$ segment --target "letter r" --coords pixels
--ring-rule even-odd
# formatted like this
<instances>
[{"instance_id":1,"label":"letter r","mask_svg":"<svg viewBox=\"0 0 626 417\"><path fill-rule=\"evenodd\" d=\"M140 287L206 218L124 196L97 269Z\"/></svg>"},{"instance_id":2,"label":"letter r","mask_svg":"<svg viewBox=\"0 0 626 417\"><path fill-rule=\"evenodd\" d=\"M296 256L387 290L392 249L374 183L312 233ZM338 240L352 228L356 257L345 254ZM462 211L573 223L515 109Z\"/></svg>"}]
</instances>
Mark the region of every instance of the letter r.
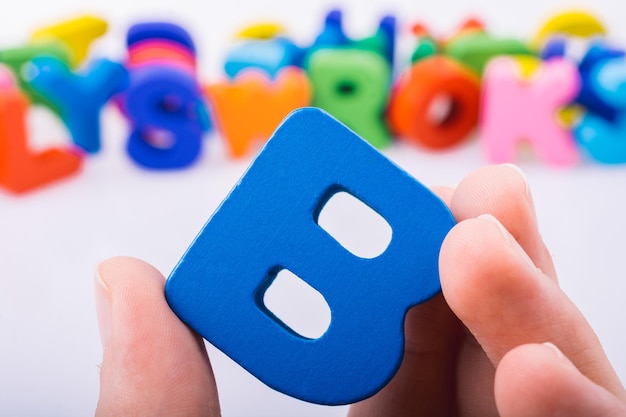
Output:
<instances>
[{"instance_id":1,"label":"letter r","mask_svg":"<svg viewBox=\"0 0 626 417\"><path fill-rule=\"evenodd\" d=\"M168 279L165 290L170 307L188 325L270 387L302 400L330 405L351 403L373 395L391 379L400 364L404 347L403 324L406 311L412 306L427 300L439 292L438 255L443 239L455 222L446 206L426 188L383 156L365 141L320 109L307 108L293 112L280 126L234 189L203 228ZM353 255L317 224L317 216L327 201L338 191L345 191L360 200L383 217L392 228L392 238L386 250L378 257L366 259ZM262 296L280 269L288 269L322 294L330 306L332 318L327 331L317 339L309 339L296 334L270 314L262 304Z\"/></svg>"}]
</instances>

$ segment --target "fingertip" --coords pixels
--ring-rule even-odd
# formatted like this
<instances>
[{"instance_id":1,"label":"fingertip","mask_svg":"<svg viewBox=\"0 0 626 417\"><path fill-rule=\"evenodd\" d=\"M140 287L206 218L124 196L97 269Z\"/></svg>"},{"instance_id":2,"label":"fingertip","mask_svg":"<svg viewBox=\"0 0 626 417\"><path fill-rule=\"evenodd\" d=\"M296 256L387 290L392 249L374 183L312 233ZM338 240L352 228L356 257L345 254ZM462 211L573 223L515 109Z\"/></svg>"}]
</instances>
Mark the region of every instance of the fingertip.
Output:
<instances>
[{"instance_id":1,"label":"fingertip","mask_svg":"<svg viewBox=\"0 0 626 417\"><path fill-rule=\"evenodd\" d=\"M104 351L100 376L101 382L99 400L96 415L101 416L130 415L219 415L219 404L213 374L202 340L178 319L166 302L163 289L165 278L158 270L146 262L130 257L116 257L104 261L98 265L96 272L96 300L98 311L98 318Z\"/></svg>"},{"instance_id":2,"label":"fingertip","mask_svg":"<svg viewBox=\"0 0 626 417\"><path fill-rule=\"evenodd\" d=\"M513 349L503 356L496 370L494 388L496 403L499 413L504 416L515 416L520 415L520 410L526 410L528 416L540 415L539 412L543 410L546 399L543 392L550 379L561 373L559 368L563 366L557 358L552 347L537 344L526 344ZM537 391L538 386L542 388ZM551 371L550 373L542 371Z\"/></svg>"},{"instance_id":3,"label":"fingertip","mask_svg":"<svg viewBox=\"0 0 626 417\"><path fill-rule=\"evenodd\" d=\"M519 345L552 340L561 348L586 377L618 396L625 391L601 348L599 340L581 313L552 279L534 266L512 236L489 215L460 222L453 228L444 241L440 253L440 275L443 295L450 308L476 339L495 367L509 351Z\"/></svg>"},{"instance_id":4,"label":"fingertip","mask_svg":"<svg viewBox=\"0 0 626 417\"><path fill-rule=\"evenodd\" d=\"M160 295L163 291L165 279L161 273L148 263L136 258L124 256L119 256L102 261L96 266L95 281L95 299L96 311L101 342L104 350L108 347L112 336L112 330L114 318L126 317L128 311L142 314L155 311L158 306Z\"/></svg>"},{"instance_id":5,"label":"fingertip","mask_svg":"<svg viewBox=\"0 0 626 417\"><path fill-rule=\"evenodd\" d=\"M615 397L606 390L585 377L557 347L549 342L541 344L527 344L516 347L504 355L496 370L494 392L499 413L506 417L529 417L550 415L585 416L593 415L598 416L616 415L617 411L624 412L624 408Z\"/></svg>"},{"instance_id":6,"label":"fingertip","mask_svg":"<svg viewBox=\"0 0 626 417\"><path fill-rule=\"evenodd\" d=\"M481 214L492 213L509 228L508 220L513 220L519 222L521 214L523 219L528 220L534 219L534 211L526 177L518 166L509 164L490 165L479 168L464 178L458 186L451 202L451 207L458 221L476 217Z\"/></svg>"},{"instance_id":7,"label":"fingertip","mask_svg":"<svg viewBox=\"0 0 626 417\"><path fill-rule=\"evenodd\" d=\"M470 174L460 183L455 191L449 206L458 222L477 217L483 214L493 214L515 238L533 260L547 275L556 281L556 274L550 253L546 248L538 229L538 224L532 196L526 176L520 168L512 164L483 166Z\"/></svg>"},{"instance_id":8,"label":"fingertip","mask_svg":"<svg viewBox=\"0 0 626 417\"><path fill-rule=\"evenodd\" d=\"M102 286L107 291L111 291L112 287L116 287L127 284L131 284L136 280L140 280L148 282L152 280L164 286L165 278L155 267L144 261L133 257L125 256L119 256L104 260L97 265L96 270L96 280L97 284Z\"/></svg>"},{"instance_id":9,"label":"fingertip","mask_svg":"<svg viewBox=\"0 0 626 417\"><path fill-rule=\"evenodd\" d=\"M491 303L496 302L500 295L514 293L517 297L523 289L533 285L533 281L524 278L537 272L536 267L521 247L496 218L490 215L482 215L477 218L469 219L460 222L449 232L442 245L439 262L442 290L447 302L458 317L468 326L467 312L474 314L487 298ZM501 297L503 301L508 297ZM515 270L516 274L510 272Z\"/></svg>"}]
</instances>

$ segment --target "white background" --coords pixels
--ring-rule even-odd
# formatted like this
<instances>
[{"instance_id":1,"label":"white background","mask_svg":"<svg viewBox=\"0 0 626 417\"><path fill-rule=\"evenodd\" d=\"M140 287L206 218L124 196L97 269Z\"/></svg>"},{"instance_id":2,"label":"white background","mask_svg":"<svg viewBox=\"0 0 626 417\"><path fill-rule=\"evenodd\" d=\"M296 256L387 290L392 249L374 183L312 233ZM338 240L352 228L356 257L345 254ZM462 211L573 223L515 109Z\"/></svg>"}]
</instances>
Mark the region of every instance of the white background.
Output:
<instances>
[{"instance_id":1,"label":"white background","mask_svg":"<svg viewBox=\"0 0 626 417\"><path fill-rule=\"evenodd\" d=\"M127 125L113 107L103 112L103 152L87 158L82 174L20 198L0 191L0 416L83 416L93 414L97 400L99 363L101 356L93 297L93 274L98 261L119 254L143 258L167 275L201 227L252 160L233 161L224 156L220 137L210 135L201 160L188 170L164 173L147 172L135 166L124 152ZM425 21L437 32L447 34L468 14L480 15L496 35L529 38L548 14L578 4L567 1L528 0L523 2L440 0L436 2L402 1L369 1L316 2L232 0L223 2L171 1L141 1L20 0L0 12L0 47L19 46L36 27L85 12L95 13L110 21L110 34L95 46L94 53L116 58L122 55L125 29L134 22L153 19L173 18L187 27L197 42L201 63L200 76L204 83L220 77L220 64L233 33L245 25L265 18L283 23L300 43L310 42L318 31L326 11L337 5L343 5L347 27L356 37L370 33L382 13L397 13L403 31L414 21ZM533 193L543 236L552 251L562 285L595 328L622 379L626 378L626 336L623 323L626 319L624 262L626 249L626 166L609 167L589 162L558 170L529 156L518 163L526 173ZM294 400L268 389L220 353L210 348L225 416L344 416L345 407L321 407ZM445 153L428 153L414 147L397 144L384 152L426 185L455 185L467 174L486 162L475 139ZM590 0L577 3L595 12L608 26L612 38L626 46L625 6L616 0ZM66 139L67 133L49 113L33 111L29 119L34 140Z\"/></svg>"}]
</instances>

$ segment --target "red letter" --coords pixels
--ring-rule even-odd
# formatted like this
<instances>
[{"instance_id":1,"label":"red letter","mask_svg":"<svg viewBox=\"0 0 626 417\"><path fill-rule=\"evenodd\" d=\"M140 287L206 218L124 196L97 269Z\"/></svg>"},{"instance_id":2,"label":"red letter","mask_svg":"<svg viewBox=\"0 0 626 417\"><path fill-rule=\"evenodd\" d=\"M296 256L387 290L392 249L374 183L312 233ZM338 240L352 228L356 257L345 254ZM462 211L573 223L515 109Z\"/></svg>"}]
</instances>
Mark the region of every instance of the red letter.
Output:
<instances>
[{"instance_id":1,"label":"red letter","mask_svg":"<svg viewBox=\"0 0 626 417\"><path fill-rule=\"evenodd\" d=\"M444 56L433 56L419 61L401 76L394 87L388 111L388 120L391 130L402 139L430 148L443 148L455 145L467 137L477 124L480 90L478 78L460 64ZM436 106L438 100L446 106L441 115L433 115L431 110Z\"/></svg>"}]
</instances>

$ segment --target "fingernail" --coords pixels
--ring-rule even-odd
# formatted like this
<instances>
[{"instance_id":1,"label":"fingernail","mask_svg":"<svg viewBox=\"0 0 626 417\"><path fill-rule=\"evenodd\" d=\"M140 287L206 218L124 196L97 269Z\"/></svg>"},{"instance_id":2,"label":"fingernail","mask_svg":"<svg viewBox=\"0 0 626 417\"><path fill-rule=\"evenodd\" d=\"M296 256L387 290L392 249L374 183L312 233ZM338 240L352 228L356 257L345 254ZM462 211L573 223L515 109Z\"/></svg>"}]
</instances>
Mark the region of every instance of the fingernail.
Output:
<instances>
[{"instance_id":1,"label":"fingernail","mask_svg":"<svg viewBox=\"0 0 626 417\"><path fill-rule=\"evenodd\" d=\"M546 342L542 344L549 348L559 360L564 362L574 367L573 363L556 347L557 346L550 342Z\"/></svg>"},{"instance_id":2,"label":"fingernail","mask_svg":"<svg viewBox=\"0 0 626 417\"><path fill-rule=\"evenodd\" d=\"M103 350L107 349L111 336L112 310L110 292L104 280L103 280L98 266L96 269L95 290L95 301L99 332Z\"/></svg>"},{"instance_id":3,"label":"fingernail","mask_svg":"<svg viewBox=\"0 0 626 417\"><path fill-rule=\"evenodd\" d=\"M534 269L537 269L534 263L528 255L511 234L493 215L489 214L484 214L477 217L477 218L489 221L496 225L500 231L508 245L510 247L515 251L520 259Z\"/></svg>"},{"instance_id":4,"label":"fingernail","mask_svg":"<svg viewBox=\"0 0 626 417\"><path fill-rule=\"evenodd\" d=\"M529 187L527 178L525 174L522 169L518 166L514 164L510 163L506 163L501 165L509 168L515 171L522 179L525 185L525 191L528 196L530 196L530 189Z\"/></svg>"}]
</instances>

